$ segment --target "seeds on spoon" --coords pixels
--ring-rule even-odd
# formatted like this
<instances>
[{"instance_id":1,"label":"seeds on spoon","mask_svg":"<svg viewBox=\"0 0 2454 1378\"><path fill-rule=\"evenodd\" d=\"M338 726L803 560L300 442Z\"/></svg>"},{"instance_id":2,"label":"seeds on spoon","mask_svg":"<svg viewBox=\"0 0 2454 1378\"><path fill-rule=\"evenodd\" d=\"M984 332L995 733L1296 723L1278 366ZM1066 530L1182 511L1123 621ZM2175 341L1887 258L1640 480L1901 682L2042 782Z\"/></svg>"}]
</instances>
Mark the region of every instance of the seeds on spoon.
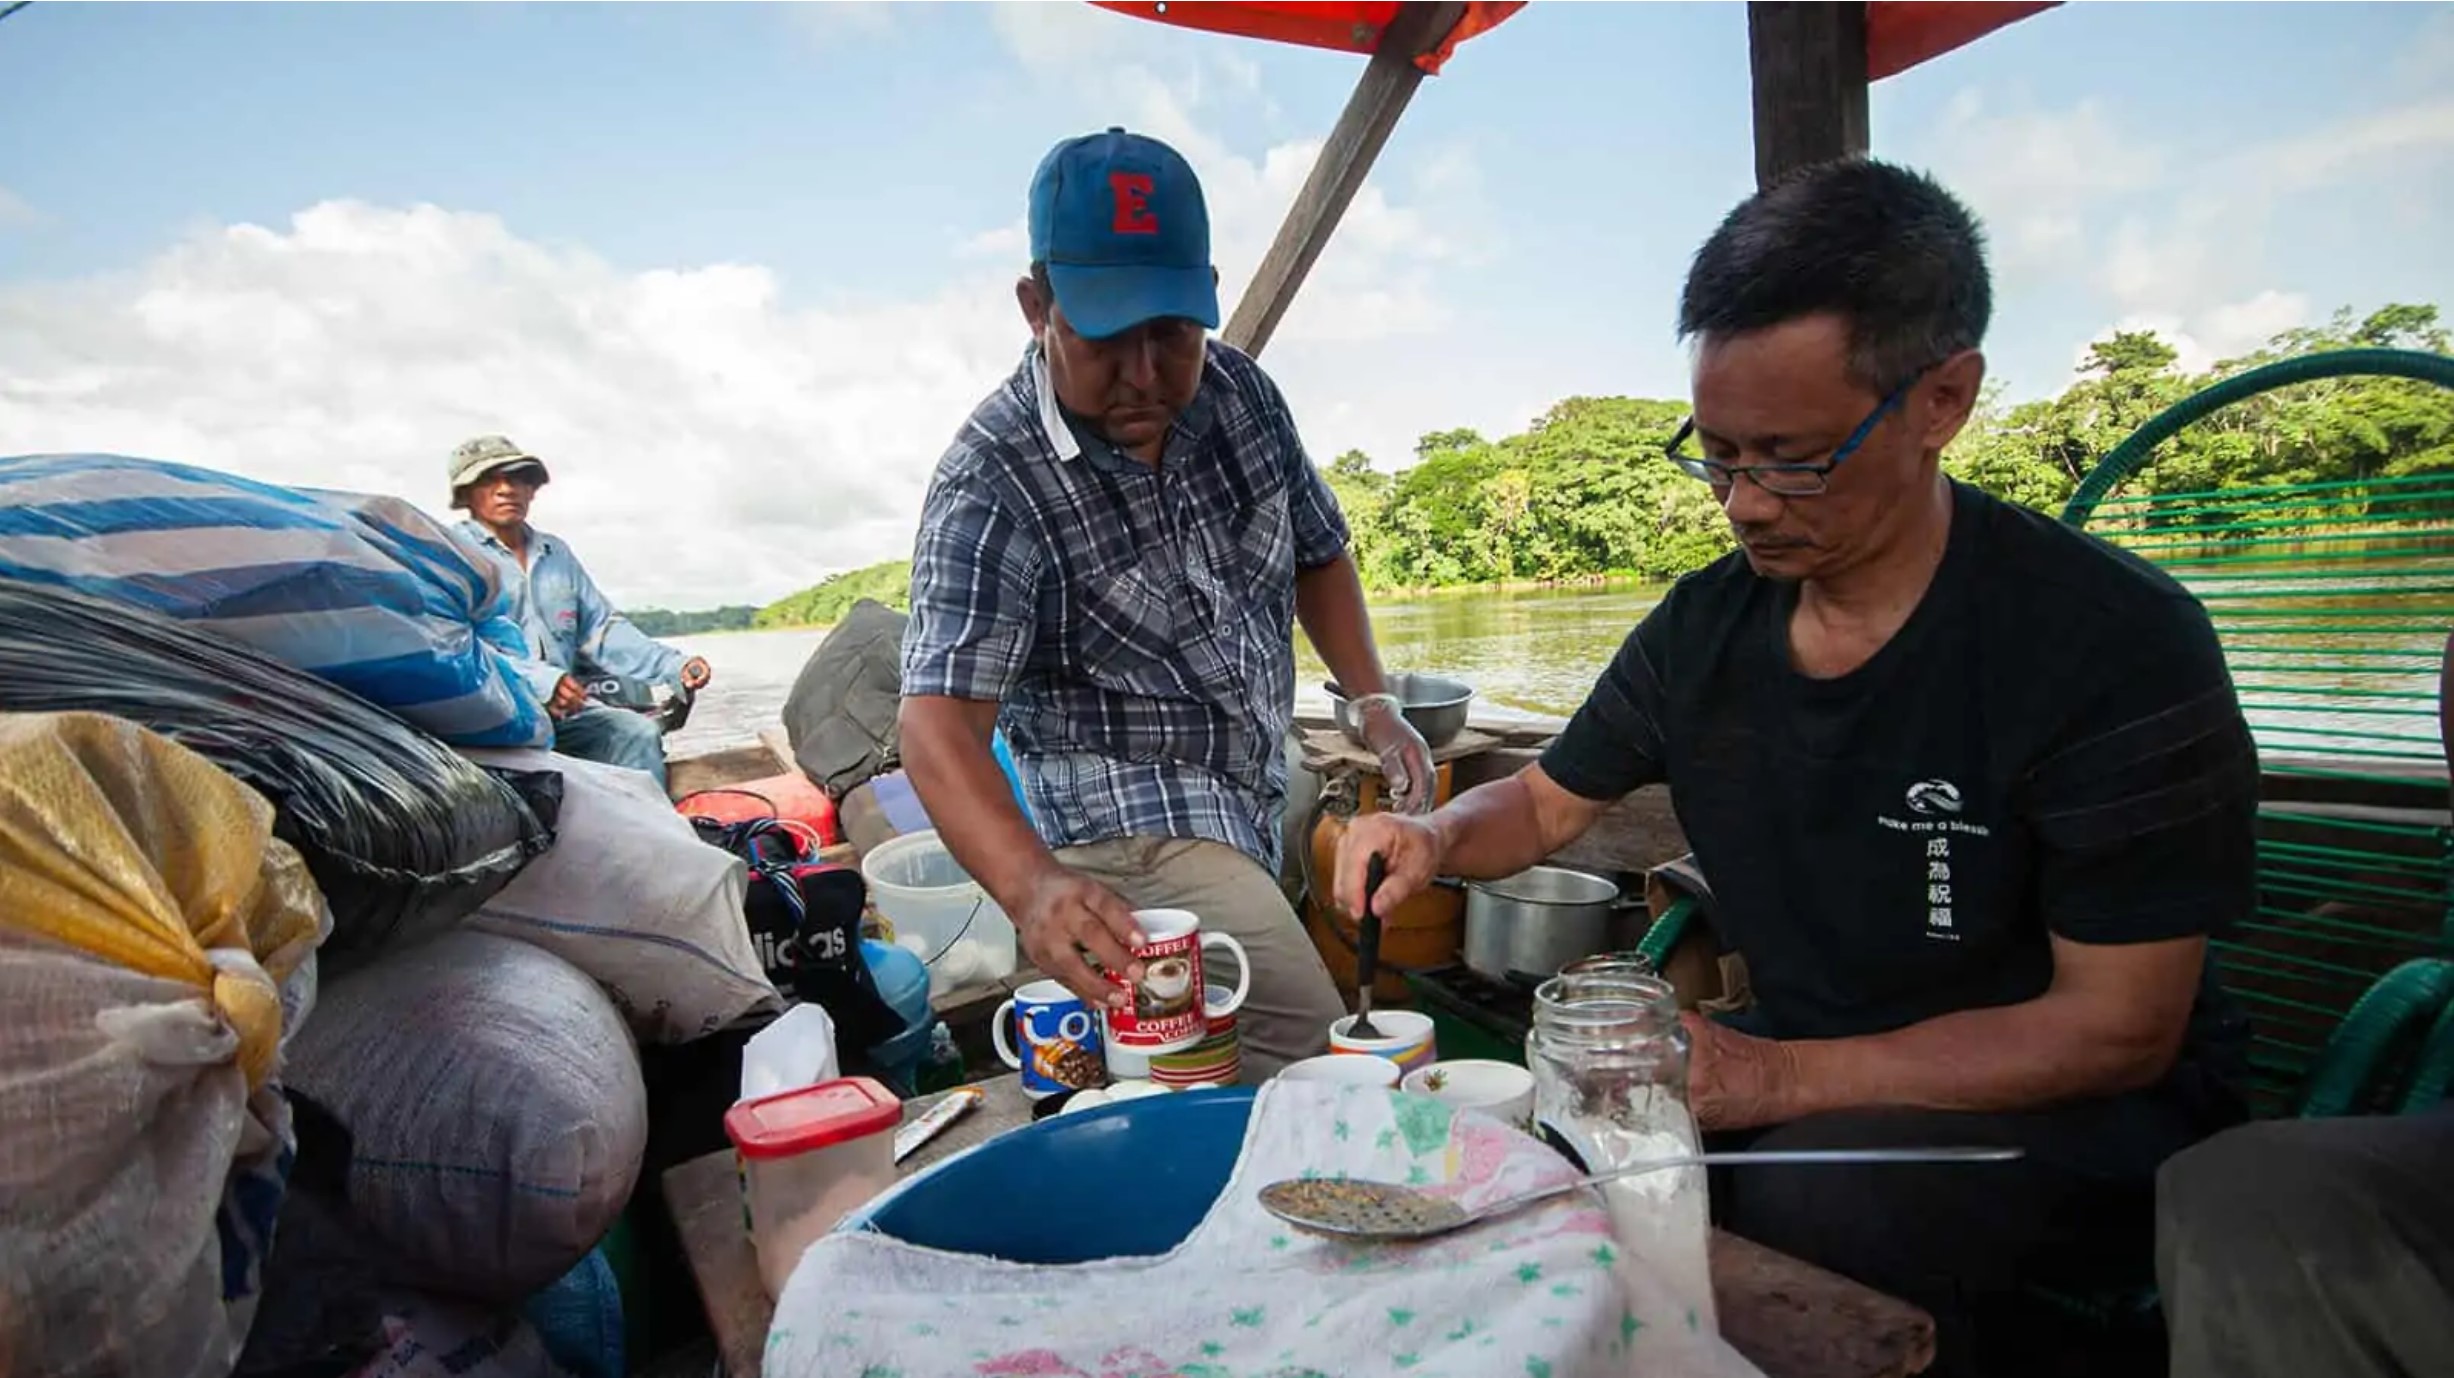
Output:
<instances>
[{"instance_id":1,"label":"seeds on spoon","mask_svg":"<svg viewBox=\"0 0 2454 1378\"><path fill-rule=\"evenodd\" d=\"M1401 1237L1452 1228L1464 1221L1464 1212L1455 1202L1394 1183L1316 1179L1276 1182L1263 1187L1258 1197L1265 1209L1309 1232L1332 1236Z\"/></svg>"}]
</instances>

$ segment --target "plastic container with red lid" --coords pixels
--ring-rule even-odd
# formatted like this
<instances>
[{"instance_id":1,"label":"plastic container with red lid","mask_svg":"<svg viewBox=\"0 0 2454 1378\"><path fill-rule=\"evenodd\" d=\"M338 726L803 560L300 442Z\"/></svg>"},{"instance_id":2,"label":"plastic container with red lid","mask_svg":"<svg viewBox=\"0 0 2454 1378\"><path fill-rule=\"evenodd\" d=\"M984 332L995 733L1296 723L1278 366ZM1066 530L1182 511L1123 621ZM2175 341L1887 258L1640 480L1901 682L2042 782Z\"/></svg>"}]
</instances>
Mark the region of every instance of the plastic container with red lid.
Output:
<instances>
[{"instance_id":1,"label":"plastic container with red lid","mask_svg":"<svg viewBox=\"0 0 2454 1378\"><path fill-rule=\"evenodd\" d=\"M778 1297L804 1250L851 1211L894 1184L893 1133L901 1121L902 1104L889 1089L869 1077L847 1077L737 1103L725 1115L725 1128L736 1149L747 1219L768 1295Z\"/></svg>"}]
</instances>

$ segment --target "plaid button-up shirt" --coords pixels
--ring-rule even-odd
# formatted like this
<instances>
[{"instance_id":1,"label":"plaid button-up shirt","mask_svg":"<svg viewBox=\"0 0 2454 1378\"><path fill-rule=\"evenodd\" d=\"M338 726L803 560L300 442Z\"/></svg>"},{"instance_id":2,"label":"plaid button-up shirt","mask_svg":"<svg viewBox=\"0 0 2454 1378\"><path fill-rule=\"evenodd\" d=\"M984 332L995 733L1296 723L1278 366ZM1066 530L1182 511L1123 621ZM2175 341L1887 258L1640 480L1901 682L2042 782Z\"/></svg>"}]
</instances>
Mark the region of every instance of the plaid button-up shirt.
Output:
<instances>
[{"instance_id":1,"label":"plaid button-up shirt","mask_svg":"<svg viewBox=\"0 0 2454 1378\"><path fill-rule=\"evenodd\" d=\"M1211 342L1197 396L1172 430L1155 470L1067 423L1037 350L973 413L940 463L925 502L915 549L902 692L998 702L1039 833L1052 848L1135 835L1207 839L1235 847L1276 872L1286 772L1282 741L1293 716L1295 575L1343 555L1349 535L1332 493L1310 463L1279 389L1247 355Z\"/></svg>"}]
</instances>

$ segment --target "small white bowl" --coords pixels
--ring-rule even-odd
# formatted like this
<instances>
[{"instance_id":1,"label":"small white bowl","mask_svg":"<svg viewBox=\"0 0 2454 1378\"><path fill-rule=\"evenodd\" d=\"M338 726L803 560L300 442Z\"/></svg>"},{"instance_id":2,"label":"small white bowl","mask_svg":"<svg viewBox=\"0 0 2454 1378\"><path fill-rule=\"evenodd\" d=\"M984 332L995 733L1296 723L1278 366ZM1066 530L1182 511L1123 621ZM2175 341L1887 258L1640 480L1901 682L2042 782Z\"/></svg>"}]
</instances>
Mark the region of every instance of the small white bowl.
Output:
<instances>
[{"instance_id":1,"label":"small white bowl","mask_svg":"<svg viewBox=\"0 0 2454 1378\"><path fill-rule=\"evenodd\" d=\"M1307 1058L1288 1065L1277 1074L1287 1080L1376 1087L1394 1090L1401 1075L1397 1063L1381 1057L1355 1054L1334 1053Z\"/></svg>"},{"instance_id":2,"label":"small white bowl","mask_svg":"<svg viewBox=\"0 0 2454 1378\"><path fill-rule=\"evenodd\" d=\"M1503 1061L1471 1059L1437 1062L1405 1074L1401 1085L1404 1091L1436 1098L1456 1108L1476 1111L1493 1117L1522 1130L1530 1130L1534 1100L1534 1079L1528 1070Z\"/></svg>"}]
</instances>

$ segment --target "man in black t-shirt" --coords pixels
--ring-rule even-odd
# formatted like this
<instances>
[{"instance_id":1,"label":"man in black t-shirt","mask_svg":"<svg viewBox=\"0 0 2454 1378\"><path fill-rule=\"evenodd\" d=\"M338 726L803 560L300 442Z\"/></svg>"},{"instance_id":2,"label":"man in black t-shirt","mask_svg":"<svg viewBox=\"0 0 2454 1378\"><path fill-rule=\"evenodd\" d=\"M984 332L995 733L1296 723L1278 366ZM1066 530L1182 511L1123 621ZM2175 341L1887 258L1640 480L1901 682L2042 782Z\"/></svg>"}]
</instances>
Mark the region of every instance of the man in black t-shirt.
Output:
<instances>
[{"instance_id":1,"label":"man in black t-shirt","mask_svg":"<svg viewBox=\"0 0 2454 1378\"><path fill-rule=\"evenodd\" d=\"M1424 817L1360 816L1340 847L1337 898L1358 913L1367 856L1389 859L1383 913L1439 874L1502 877L1551 856L1633 788L1665 781L1712 892L1717 936L1746 959L1755 1007L1723 1024L1690 1016L1692 1101L1706 1131L1769 1148L1966 1143L2022 1144L2023 1161L1978 1167L1747 1168L1715 1183L1715 1211L1734 1230L1927 1306L1937 1317L1941 1372L1994 1367L1996 1306L2037 1285L2089 1288L2150 1281L2153 1173L2163 1158L2241 1115L2229 1083L2246 1035L2209 975L2207 937L2252 912L2256 758L2207 614L2157 569L2056 522L1948 480L1938 462L1979 398L1991 294L1978 230L1965 208L1924 176L1855 159L1793 175L1740 204L1696 256L1682 296L1679 333L1694 341L1693 419L1673 440L1669 459L1714 488L1742 549L1679 583L1634 631L1542 761Z\"/></svg>"}]
</instances>

